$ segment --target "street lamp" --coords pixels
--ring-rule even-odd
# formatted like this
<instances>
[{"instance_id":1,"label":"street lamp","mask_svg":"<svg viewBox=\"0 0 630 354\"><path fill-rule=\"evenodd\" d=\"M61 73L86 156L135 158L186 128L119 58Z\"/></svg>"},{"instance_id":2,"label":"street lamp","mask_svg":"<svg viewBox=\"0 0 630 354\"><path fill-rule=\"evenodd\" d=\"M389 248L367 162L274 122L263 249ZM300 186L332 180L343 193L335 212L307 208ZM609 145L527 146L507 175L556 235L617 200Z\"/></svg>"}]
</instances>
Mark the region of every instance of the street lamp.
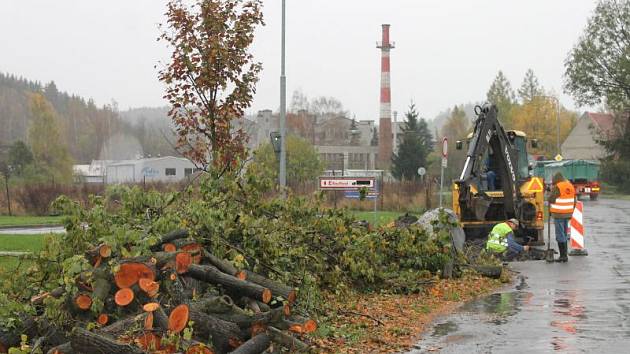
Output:
<instances>
[{"instance_id":1,"label":"street lamp","mask_svg":"<svg viewBox=\"0 0 630 354\"><path fill-rule=\"evenodd\" d=\"M280 133L276 131L274 131L270 133L270 137L272 146L277 159L280 160L281 144L282 146L281 141L282 141Z\"/></svg>"},{"instance_id":2,"label":"street lamp","mask_svg":"<svg viewBox=\"0 0 630 354\"><path fill-rule=\"evenodd\" d=\"M286 23L285 18L286 0L282 0L282 19L281 42L281 58L280 97L280 150L279 173L279 178L280 186L283 191L283 196L286 196L284 189L286 186L286 86L285 63L285 35Z\"/></svg>"}]
</instances>

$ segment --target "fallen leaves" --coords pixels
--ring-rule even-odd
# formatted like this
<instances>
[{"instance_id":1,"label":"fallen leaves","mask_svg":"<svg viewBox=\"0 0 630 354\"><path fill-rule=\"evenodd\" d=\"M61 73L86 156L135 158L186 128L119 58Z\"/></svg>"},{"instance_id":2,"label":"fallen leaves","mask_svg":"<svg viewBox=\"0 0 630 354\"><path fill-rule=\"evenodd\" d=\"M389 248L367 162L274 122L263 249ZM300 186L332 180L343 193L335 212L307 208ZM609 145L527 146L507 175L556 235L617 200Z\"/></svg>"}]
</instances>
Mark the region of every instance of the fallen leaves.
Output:
<instances>
[{"instance_id":1,"label":"fallen leaves","mask_svg":"<svg viewBox=\"0 0 630 354\"><path fill-rule=\"evenodd\" d=\"M329 312L337 315L327 319L328 325L316 332L321 336L316 340L322 352L331 353L395 353L408 349L417 342L426 325L432 322L434 318L454 310L464 302L485 294L501 285L500 281L485 278L478 275L467 275L460 279L440 280L422 293L406 295L402 294L362 294L352 293L342 296L329 295L327 300L331 307Z\"/></svg>"}]
</instances>

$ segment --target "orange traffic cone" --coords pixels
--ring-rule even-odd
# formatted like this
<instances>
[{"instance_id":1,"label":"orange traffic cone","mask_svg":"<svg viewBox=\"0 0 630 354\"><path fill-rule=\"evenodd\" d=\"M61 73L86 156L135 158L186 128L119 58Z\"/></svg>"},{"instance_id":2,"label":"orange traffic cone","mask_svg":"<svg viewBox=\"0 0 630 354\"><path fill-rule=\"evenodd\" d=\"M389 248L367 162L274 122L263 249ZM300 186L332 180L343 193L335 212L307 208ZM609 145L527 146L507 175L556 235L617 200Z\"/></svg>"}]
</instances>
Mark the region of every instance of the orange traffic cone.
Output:
<instances>
[{"instance_id":1,"label":"orange traffic cone","mask_svg":"<svg viewBox=\"0 0 630 354\"><path fill-rule=\"evenodd\" d=\"M571 249L568 255L575 256L584 256L589 255L585 247L584 237L583 214L583 204L581 201L577 201L569 226L570 238L570 243Z\"/></svg>"}]
</instances>

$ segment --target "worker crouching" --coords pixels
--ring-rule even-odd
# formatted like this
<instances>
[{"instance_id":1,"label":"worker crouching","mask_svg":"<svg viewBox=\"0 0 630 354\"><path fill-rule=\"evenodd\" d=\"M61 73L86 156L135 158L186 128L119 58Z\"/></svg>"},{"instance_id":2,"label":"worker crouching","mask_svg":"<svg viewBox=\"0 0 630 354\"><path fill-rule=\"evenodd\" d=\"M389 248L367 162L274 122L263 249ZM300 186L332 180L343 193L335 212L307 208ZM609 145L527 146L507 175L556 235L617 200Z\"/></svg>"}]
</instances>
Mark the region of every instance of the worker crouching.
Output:
<instances>
[{"instance_id":1,"label":"worker crouching","mask_svg":"<svg viewBox=\"0 0 630 354\"><path fill-rule=\"evenodd\" d=\"M516 219L510 219L505 222L495 225L489 235L486 245L486 250L499 256L506 261L510 261L517 257L521 253L529 251L530 247L526 245L524 246L515 241L514 231L518 229L519 225L519 221Z\"/></svg>"},{"instance_id":2,"label":"worker crouching","mask_svg":"<svg viewBox=\"0 0 630 354\"><path fill-rule=\"evenodd\" d=\"M568 232L568 225L574 210L576 201L576 195L574 187L571 182L567 181L559 171L553 177L552 182L554 186L549 196L548 200L550 207L550 213L554 220L555 234L560 256L555 262L568 262L567 252Z\"/></svg>"}]
</instances>

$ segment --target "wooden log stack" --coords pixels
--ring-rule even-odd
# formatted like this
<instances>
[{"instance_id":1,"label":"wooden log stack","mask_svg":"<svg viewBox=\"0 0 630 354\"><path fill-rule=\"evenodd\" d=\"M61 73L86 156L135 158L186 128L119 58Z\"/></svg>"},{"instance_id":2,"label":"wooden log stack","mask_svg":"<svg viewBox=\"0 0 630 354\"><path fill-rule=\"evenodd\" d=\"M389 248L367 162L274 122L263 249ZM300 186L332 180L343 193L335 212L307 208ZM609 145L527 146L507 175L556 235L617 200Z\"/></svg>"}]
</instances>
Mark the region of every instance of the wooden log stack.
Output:
<instances>
[{"instance_id":1,"label":"wooden log stack","mask_svg":"<svg viewBox=\"0 0 630 354\"><path fill-rule=\"evenodd\" d=\"M88 274L79 276L76 280L79 291L71 295L61 288L39 294L30 300L34 307L41 309L48 298L61 299L72 319L59 328L52 328L44 315L24 317L22 329L0 329L0 354L20 343L22 334L27 334L30 342L49 354L90 353L237 353L290 352L307 352L312 349L306 336L317 329L316 321L293 314L297 307L297 293L295 289L248 270L238 269L228 261L215 256L202 245L189 238L186 230L177 230L161 237L157 245L151 246L152 256L125 258L115 254L108 245L100 244L85 255L95 268Z\"/></svg>"}]
</instances>

